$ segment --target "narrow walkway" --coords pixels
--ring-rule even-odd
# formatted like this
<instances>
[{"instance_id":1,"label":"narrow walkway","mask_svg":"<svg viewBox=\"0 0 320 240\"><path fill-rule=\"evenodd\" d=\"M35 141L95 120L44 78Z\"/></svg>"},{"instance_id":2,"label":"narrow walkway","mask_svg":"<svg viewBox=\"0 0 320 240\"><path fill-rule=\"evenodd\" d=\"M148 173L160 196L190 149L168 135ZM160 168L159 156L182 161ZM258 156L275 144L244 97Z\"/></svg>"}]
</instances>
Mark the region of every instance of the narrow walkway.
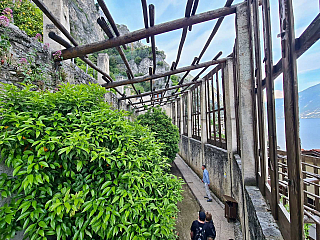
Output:
<instances>
[{"instance_id":1,"label":"narrow walkway","mask_svg":"<svg viewBox=\"0 0 320 240\"><path fill-rule=\"evenodd\" d=\"M199 177L193 171L183 160L180 156L177 156L174 162L181 173L185 181L188 185L191 190L206 213L207 211L212 214L213 220L217 233L216 240L224 240L235 239L234 228L235 223L228 223L226 218L224 216L224 208L222 203L215 197L213 193L212 194L213 198L213 202L208 203L204 197L206 193L204 186Z\"/></svg>"}]
</instances>

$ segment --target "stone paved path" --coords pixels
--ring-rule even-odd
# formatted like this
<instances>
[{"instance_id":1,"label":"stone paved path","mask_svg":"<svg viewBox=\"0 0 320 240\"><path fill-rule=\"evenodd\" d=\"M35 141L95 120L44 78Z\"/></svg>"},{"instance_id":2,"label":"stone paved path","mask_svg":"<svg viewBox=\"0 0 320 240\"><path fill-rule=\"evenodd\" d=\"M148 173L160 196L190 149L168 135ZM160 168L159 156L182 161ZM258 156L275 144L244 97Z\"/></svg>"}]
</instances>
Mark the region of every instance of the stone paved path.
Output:
<instances>
[{"instance_id":1,"label":"stone paved path","mask_svg":"<svg viewBox=\"0 0 320 240\"><path fill-rule=\"evenodd\" d=\"M213 202L208 203L204 197L206 194L204 186L200 179L186 163L182 160L180 156L177 156L174 162L181 173L183 177L205 212L207 211L212 214L214 224L216 229L217 235L215 240L224 240L235 239L234 230L234 223L228 223L226 218L224 216L224 207L222 203L215 197L213 193L211 193L213 197ZM194 220L190 220L190 223Z\"/></svg>"}]
</instances>

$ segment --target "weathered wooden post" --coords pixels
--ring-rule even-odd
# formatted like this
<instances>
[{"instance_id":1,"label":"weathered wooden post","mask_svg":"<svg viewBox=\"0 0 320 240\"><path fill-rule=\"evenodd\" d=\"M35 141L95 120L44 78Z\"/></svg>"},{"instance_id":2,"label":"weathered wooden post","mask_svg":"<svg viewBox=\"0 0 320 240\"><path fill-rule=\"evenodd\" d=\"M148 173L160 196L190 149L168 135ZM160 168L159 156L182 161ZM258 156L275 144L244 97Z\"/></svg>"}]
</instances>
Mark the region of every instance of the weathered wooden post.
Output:
<instances>
[{"instance_id":1,"label":"weathered wooden post","mask_svg":"<svg viewBox=\"0 0 320 240\"><path fill-rule=\"evenodd\" d=\"M300 240L304 239L304 224L303 220L304 216L303 199L303 191L301 163L301 151L299 133L299 111L298 104L299 100L298 93L297 68L295 45L294 21L292 1L290 0L279 0L280 29L282 54L283 82L284 101L285 123L286 136L287 160L289 184L289 200L290 212L291 234L291 240Z\"/></svg>"}]
</instances>

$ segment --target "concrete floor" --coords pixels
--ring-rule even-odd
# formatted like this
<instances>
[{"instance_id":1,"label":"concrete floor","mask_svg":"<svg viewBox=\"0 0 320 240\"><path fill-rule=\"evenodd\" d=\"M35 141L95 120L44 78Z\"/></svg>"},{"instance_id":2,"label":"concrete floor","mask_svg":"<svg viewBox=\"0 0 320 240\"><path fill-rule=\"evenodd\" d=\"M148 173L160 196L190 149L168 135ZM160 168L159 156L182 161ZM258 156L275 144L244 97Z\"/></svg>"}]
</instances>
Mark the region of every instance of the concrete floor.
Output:
<instances>
[{"instance_id":1,"label":"concrete floor","mask_svg":"<svg viewBox=\"0 0 320 240\"><path fill-rule=\"evenodd\" d=\"M238 233L239 233L239 225L232 222L228 223L227 219L224 216L224 205L215 197L213 193L211 193L213 197L213 202L208 203L204 197L206 194L204 186L200 179L186 163L178 156L177 156L174 162L181 173L188 186L205 212L209 212L213 215L213 220L217 233L216 240L222 240L237 239L241 238ZM190 236L187 238L178 238L183 239L189 240ZM190 219L190 225L194 219ZM182 204L185 202L183 200Z\"/></svg>"}]
</instances>

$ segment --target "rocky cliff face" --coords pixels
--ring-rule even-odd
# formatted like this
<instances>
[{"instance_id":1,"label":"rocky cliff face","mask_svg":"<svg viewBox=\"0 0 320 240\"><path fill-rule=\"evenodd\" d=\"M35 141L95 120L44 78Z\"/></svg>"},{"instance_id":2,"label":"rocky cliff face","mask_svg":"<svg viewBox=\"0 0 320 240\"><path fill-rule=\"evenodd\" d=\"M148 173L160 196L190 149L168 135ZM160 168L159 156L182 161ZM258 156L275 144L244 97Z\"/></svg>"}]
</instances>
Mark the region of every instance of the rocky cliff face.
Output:
<instances>
[{"instance_id":1,"label":"rocky cliff face","mask_svg":"<svg viewBox=\"0 0 320 240\"><path fill-rule=\"evenodd\" d=\"M80 44L85 44L94 42L99 41L105 39L104 34L101 29L97 23L97 19L98 19L100 15L99 10L96 6L94 0L65 0L69 9L70 26L71 34Z\"/></svg>"}]
</instances>

